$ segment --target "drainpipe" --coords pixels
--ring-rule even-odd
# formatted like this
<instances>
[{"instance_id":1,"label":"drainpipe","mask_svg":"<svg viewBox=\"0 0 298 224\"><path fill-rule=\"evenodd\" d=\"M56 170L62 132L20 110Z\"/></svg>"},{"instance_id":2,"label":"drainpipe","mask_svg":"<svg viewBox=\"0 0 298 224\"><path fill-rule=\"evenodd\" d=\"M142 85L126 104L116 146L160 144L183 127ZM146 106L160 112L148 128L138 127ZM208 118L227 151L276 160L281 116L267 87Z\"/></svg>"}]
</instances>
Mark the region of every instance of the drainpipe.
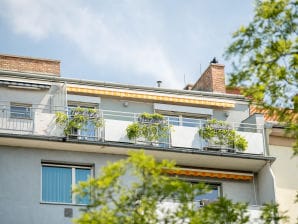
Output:
<instances>
[{"instance_id":1,"label":"drainpipe","mask_svg":"<svg viewBox=\"0 0 298 224\"><path fill-rule=\"evenodd\" d=\"M264 154L265 152L265 156L270 156L269 143L270 133L271 135L272 129L272 124L267 122L265 122L264 127L264 136L263 134L265 142L265 146L264 150L265 148Z\"/></svg>"}]
</instances>

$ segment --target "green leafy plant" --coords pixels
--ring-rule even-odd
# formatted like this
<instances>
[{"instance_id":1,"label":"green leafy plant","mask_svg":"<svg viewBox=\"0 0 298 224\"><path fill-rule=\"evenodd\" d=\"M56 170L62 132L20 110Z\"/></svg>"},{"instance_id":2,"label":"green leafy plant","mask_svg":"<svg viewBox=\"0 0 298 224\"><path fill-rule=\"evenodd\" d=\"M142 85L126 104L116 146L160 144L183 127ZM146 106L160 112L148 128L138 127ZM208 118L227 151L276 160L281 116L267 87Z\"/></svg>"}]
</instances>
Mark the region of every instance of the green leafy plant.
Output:
<instances>
[{"instance_id":1,"label":"green leafy plant","mask_svg":"<svg viewBox=\"0 0 298 224\"><path fill-rule=\"evenodd\" d=\"M286 212L283 212L279 210L279 204L271 203L265 203L262 208L262 213L260 217L263 221L264 224L268 224L283 223L288 223L289 219L289 218L286 214Z\"/></svg>"},{"instance_id":2,"label":"green leafy plant","mask_svg":"<svg viewBox=\"0 0 298 224\"><path fill-rule=\"evenodd\" d=\"M170 129L170 127L165 121L163 115L157 113L151 114L147 113L143 113L138 117L138 121L131 124L126 128L127 135L130 140L133 139L137 139L141 137L142 137L151 142L158 141L159 139L167 137Z\"/></svg>"},{"instance_id":3,"label":"green leafy plant","mask_svg":"<svg viewBox=\"0 0 298 224\"><path fill-rule=\"evenodd\" d=\"M215 119L212 119L207 121L207 122L203 128L199 130L199 135L209 142L209 143L226 147L235 148L241 151L243 151L247 149L248 143L246 139L240 135L236 133L236 131L231 128L227 123L223 121L219 121Z\"/></svg>"},{"instance_id":4,"label":"green leafy plant","mask_svg":"<svg viewBox=\"0 0 298 224\"><path fill-rule=\"evenodd\" d=\"M89 108L84 108L78 107L71 109L71 110L69 114L62 112L57 112L56 115L56 120L55 120L58 125L64 129L64 132L65 136L69 136L74 129L81 129L88 124L89 120L96 128L102 127L103 125L103 120L99 111L95 109Z\"/></svg>"},{"instance_id":5,"label":"green leafy plant","mask_svg":"<svg viewBox=\"0 0 298 224\"><path fill-rule=\"evenodd\" d=\"M121 223L136 224L158 224L156 223L179 224L185 223L194 224L241 224L250 223L246 203L234 202L226 198L220 197L215 201L199 209L194 203L197 196L207 193L210 189L207 184L201 183L194 183L188 182L176 176L169 175L164 170L170 170L177 169L174 161L163 160L158 163L153 156L147 155L142 151L130 151L128 158L109 163L103 167L98 177L92 178L84 182L79 182L73 192L81 197L90 196L90 204L84 208L79 216L74 223L79 224L95 223L98 224L117 224ZM175 207L161 205L170 201L175 203Z\"/></svg>"}]
</instances>

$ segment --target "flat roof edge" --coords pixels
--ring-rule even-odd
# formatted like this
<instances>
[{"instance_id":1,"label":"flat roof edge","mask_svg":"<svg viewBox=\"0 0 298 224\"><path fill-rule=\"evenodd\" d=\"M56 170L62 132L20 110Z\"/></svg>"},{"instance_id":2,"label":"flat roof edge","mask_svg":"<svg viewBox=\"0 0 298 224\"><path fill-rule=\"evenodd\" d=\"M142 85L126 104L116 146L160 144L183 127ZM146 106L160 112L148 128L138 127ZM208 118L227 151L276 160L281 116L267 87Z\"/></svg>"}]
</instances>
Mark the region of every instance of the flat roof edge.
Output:
<instances>
[{"instance_id":1,"label":"flat roof edge","mask_svg":"<svg viewBox=\"0 0 298 224\"><path fill-rule=\"evenodd\" d=\"M0 75L13 76L19 78L31 78L37 80L49 81L53 81L61 83L65 83L82 85L93 86L98 86L110 88L126 89L141 90L151 92L165 93L182 94L192 96L205 96L221 98L226 98L236 100L240 100L246 102L250 101L242 95L228 94L225 93L207 92L190 90L170 89L156 87L142 86L136 85L105 82L91 80L87 80L68 78L59 77L50 75L50 73L41 73L23 72L4 70L0 70Z\"/></svg>"},{"instance_id":2,"label":"flat roof edge","mask_svg":"<svg viewBox=\"0 0 298 224\"><path fill-rule=\"evenodd\" d=\"M167 149L146 145L138 145L126 143L114 142L95 142L80 140L68 140L63 137L44 136L22 135L16 134L0 133L0 138L13 138L42 141L51 141L67 143L73 143L85 145L91 145L106 146L117 147L137 149L141 148L147 150L151 150L167 152L183 153L190 154L195 154L213 156L217 156L234 158L245 159L250 159L261 160L270 162L274 162L276 159L275 157L244 153L235 153L219 152L203 151L195 149L185 148L165 148ZM1 146L1 141L0 144Z\"/></svg>"}]
</instances>

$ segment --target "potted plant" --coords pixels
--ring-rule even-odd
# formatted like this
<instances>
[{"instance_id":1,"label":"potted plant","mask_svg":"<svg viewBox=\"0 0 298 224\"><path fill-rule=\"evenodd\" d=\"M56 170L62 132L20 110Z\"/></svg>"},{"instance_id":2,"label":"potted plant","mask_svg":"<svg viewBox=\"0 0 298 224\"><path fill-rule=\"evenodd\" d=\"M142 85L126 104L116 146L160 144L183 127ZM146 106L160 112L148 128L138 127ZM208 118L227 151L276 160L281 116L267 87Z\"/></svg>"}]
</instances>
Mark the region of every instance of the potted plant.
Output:
<instances>
[{"instance_id":1,"label":"potted plant","mask_svg":"<svg viewBox=\"0 0 298 224\"><path fill-rule=\"evenodd\" d=\"M204 139L208 141L210 148L210 146L214 148L221 149L226 149L234 151L236 149L240 151L243 151L247 149L248 143L246 139L240 135L236 133L236 131L231 128L229 124L223 121L219 121L215 119L212 119L207 121L203 128L198 131L200 136Z\"/></svg>"},{"instance_id":2,"label":"potted plant","mask_svg":"<svg viewBox=\"0 0 298 224\"><path fill-rule=\"evenodd\" d=\"M166 121L164 119L163 115L156 113L152 114L148 113L143 113L138 116L137 122L135 122L129 125L126 129L127 135L130 140L134 139L136 140L140 138L144 138L146 142L147 141L148 141L152 143L157 142L162 138L166 138L168 135L170 128Z\"/></svg>"},{"instance_id":3,"label":"potted plant","mask_svg":"<svg viewBox=\"0 0 298 224\"><path fill-rule=\"evenodd\" d=\"M90 121L94 126L94 127L98 128L103 126L103 119L102 119L100 111L97 110L92 108L87 108L75 107L77 108L72 108L69 113L61 112L56 112L56 124L63 128L64 134L66 137L70 136L73 131L83 129Z\"/></svg>"}]
</instances>

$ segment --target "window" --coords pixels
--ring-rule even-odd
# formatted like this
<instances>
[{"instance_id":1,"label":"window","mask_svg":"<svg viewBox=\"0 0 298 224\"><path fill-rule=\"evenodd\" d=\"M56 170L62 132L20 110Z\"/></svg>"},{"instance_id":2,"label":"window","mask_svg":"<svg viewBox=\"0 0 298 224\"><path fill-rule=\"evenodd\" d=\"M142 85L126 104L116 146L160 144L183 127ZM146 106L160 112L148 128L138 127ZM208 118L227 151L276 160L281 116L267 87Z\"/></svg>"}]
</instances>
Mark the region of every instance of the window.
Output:
<instances>
[{"instance_id":1,"label":"window","mask_svg":"<svg viewBox=\"0 0 298 224\"><path fill-rule=\"evenodd\" d=\"M202 206L206 205L211 202L216 201L220 196L220 185L218 184L209 184L207 183L205 184L209 186L210 191L204 194L199 195L195 197L195 202L199 202L200 206Z\"/></svg>"},{"instance_id":2,"label":"window","mask_svg":"<svg viewBox=\"0 0 298 224\"><path fill-rule=\"evenodd\" d=\"M91 175L92 170L91 166L75 166L52 164L48 164L44 163L42 166L42 202L62 203L77 204L89 204L89 197L82 198L72 193L72 188L81 181L86 181Z\"/></svg>"},{"instance_id":3,"label":"window","mask_svg":"<svg viewBox=\"0 0 298 224\"><path fill-rule=\"evenodd\" d=\"M10 117L12 118L16 118L31 119L32 117L32 105L27 104L15 103L11 103L10 108Z\"/></svg>"},{"instance_id":4,"label":"window","mask_svg":"<svg viewBox=\"0 0 298 224\"><path fill-rule=\"evenodd\" d=\"M209 190L207 193L203 194L196 195L193 202L198 208L208 204L217 200L221 195L221 186L220 184L210 183L205 183L205 185L209 186ZM169 198L165 200L167 201L173 201L174 203L177 202L175 196L174 198ZM200 183L198 182L186 180L185 181L190 183L191 184L196 184Z\"/></svg>"},{"instance_id":5,"label":"window","mask_svg":"<svg viewBox=\"0 0 298 224\"><path fill-rule=\"evenodd\" d=\"M169 122L170 125L177 126L194 127L199 127L206 122L206 118L202 117L203 118L196 118L188 117L181 115L177 116L167 116L167 118Z\"/></svg>"}]
</instances>

